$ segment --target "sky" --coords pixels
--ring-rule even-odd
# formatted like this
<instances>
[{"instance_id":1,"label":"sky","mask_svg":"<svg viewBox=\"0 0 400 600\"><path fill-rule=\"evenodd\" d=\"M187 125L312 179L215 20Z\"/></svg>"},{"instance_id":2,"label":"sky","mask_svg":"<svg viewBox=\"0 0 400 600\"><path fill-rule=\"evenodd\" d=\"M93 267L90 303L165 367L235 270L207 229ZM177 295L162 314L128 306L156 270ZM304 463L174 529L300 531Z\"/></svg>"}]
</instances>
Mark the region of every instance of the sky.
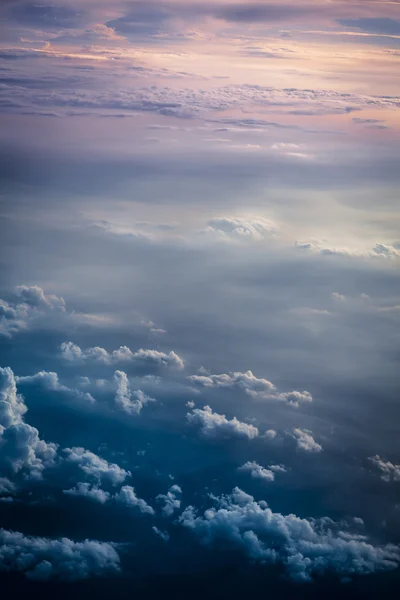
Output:
<instances>
[{"instance_id":1,"label":"sky","mask_svg":"<svg viewBox=\"0 0 400 600\"><path fill-rule=\"evenodd\" d=\"M241 598L246 594L290 599L398 597L400 586L400 200L400 2L372 0L184 1L56 0L52 3L2 0L0 14L0 581L6 597L61 598Z\"/></svg>"}]
</instances>

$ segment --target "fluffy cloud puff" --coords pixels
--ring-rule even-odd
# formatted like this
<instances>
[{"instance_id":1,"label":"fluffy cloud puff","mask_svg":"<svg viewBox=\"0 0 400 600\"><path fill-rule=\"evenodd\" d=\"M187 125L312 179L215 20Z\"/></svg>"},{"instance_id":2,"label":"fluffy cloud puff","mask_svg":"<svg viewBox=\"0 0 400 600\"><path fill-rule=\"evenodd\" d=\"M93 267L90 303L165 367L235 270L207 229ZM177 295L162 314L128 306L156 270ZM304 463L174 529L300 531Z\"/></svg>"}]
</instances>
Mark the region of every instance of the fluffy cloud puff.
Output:
<instances>
[{"instance_id":1,"label":"fluffy cloud puff","mask_svg":"<svg viewBox=\"0 0 400 600\"><path fill-rule=\"evenodd\" d=\"M64 449L63 452L65 455L65 461L79 467L87 476L99 481L106 482L114 486L122 483L131 473L120 467L116 463L111 463L92 452L82 447L73 447Z\"/></svg>"},{"instance_id":2,"label":"fluffy cloud puff","mask_svg":"<svg viewBox=\"0 0 400 600\"><path fill-rule=\"evenodd\" d=\"M154 515L154 509L149 505L148 505L144 499L137 497L136 493L134 488L130 486L123 486L118 494L114 495L114 499L119 503L127 507L137 508L141 513L145 514Z\"/></svg>"},{"instance_id":3,"label":"fluffy cloud puff","mask_svg":"<svg viewBox=\"0 0 400 600\"><path fill-rule=\"evenodd\" d=\"M310 431L297 428L294 428L292 434L297 443L297 447L301 450L308 452L322 452L322 446L315 441Z\"/></svg>"},{"instance_id":4,"label":"fluffy cloud puff","mask_svg":"<svg viewBox=\"0 0 400 600\"><path fill-rule=\"evenodd\" d=\"M364 536L343 531L330 519L302 519L293 514L285 515L273 512L264 501L256 502L253 497L236 487L231 494L218 499L218 508L213 507L205 511L204 516L197 516L194 508L190 506L182 514L179 519L181 524L192 531L206 544L228 542L241 549L248 557L270 564L282 563L291 579L299 581L310 581L313 575L333 571L340 575L363 574L394 569L400 565L400 548L394 545L372 546Z\"/></svg>"},{"instance_id":5,"label":"fluffy cloud puff","mask_svg":"<svg viewBox=\"0 0 400 600\"><path fill-rule=\"evenodd\" d=\"M48 443L40 439L38 430L24 422L24 415L28 409L21 395L17 393L16 382L13 371L9 368L0 368L0 463L10 467L14 472L25 471L25 475L32 478L41 479L43 469L54 465L57 457L57 445L53 443Z\"/></svg>"},{"instance_id":6,"label":"fluffy cloud puff","mask_svg":"<svg viewBox=\"0 0 400 600\"><path fill-rule=\"evenodd\" d=\"M181 369L184 367L184 361L175 352L171 351L167 354L156 350L142 349L133 352L126 346L122 346L118 349L110 353L102 347L93 347L84 350L71 342L63 342L60 347L62 357L70 362L93 361L98 361L104 364L114 364L126 362L133 363L139 366L144 365L166 366Z\"/></svg>"},{"instance_id":7,"label":"fluffy cloud puff","mask_svg":"<svg viewBox=\"0 0 400 600\"><path fill-rule=\"evenodd\" d=\"M385 461L381 459L379 455L377 455L369 458L370 462L381 472L381 477L383 481L390 482L394 481L396 482L400 481L400 464L395 464L389 461Z\"/></svg>"},{"instance_id":8,"label":"fluffy cloud puff","mask_svg":"<svg viewBox=\"0 0 400 600\"><path fill-rule=\"evenodd\" d=\"M114 376L114 380L116 384L117 388L115 399L116 406L125 412L132 415L139 415L143 407L147 404L156 401L140 390L132 391L129 388L129 381L127 375L122 371L116 370Z\"/></svg>"},{"instance_id":9,"label":"fluffy cloud puff","mask_svg":"<svg viewBox=\"0 0 400 600\"><path fill-rule=\"evenodd\" d=\"M191 413L187 413L186 417L189 423L199 427L201 433L205 438L212 439L227 439L231 438L242 439L254 439L259 435L259 431L257 427L240 421L235 417L229 421L224 415L213 412L210 406L204 406L203 409L194 409Z\"/></svg>"},{"instance_id":10,"label":"fluffy cloud puff","mask_svg":"<svg viewBox=\"0 0 400 600\"><path fill-rule=\"evenodd\" d=\"M72 395L80 399L92 403L96 401L90 393L79 391L81 390L70 388L60 383L57 373L53 372L41 371L31 376L24 376L16 377L17 383L28 384L37 384L42 385L47 390L60 392Z\"/></svg>"},{"instance_id":11,"label":"fluffy cloud puff","mask_svg":"<svg viewBox=\"0 0 400 600\"><path fill-rule=\"evenodd\" d=\"M254 398L278 400L283 401L292 406L297 407L302 403L307 403L312 401L312 395L307 391L278 392L275 385L267 379L262 378L258 378L249 370L245 372L235 372L219 374L210 374L201 369L201 375L194 375L187 377L190 381L207 388L235 388L243 390L246 394Z\"/></svg>"},{"instance_id":12,"label":"fluffy cloud puff","mask_svg":"<svg viewBox=\"0 0 400 600\"><path fill-rule=\"evenodd\" d=\"M42 580L57 579L65 581L72 581L85 579L91 576L101 576L119 572L120 568L119 556L113 544L95 541L86 540L82 542L75 542L67 538L63 538L55 540L38 537L27 537L21 533L0 529L0 571L21 571L31 580Z\"/></svg>"},{"instance_id":13,"label":"fluffy cloud puff","mask_svg":"<svg viewBox=\"0 0 400 600\"><path fill-rule=\"evenodd\" d=\"M98 486L94 485L93 486L86 482L79 482L75 487L67 490L63 490L63 493L70 496L80 497L84 497L99 503L102 504L106 503L110 498L110 493L103 490Z\"/></svg>"},{"instance_id":14,"label":"fluffy cloud puff","mask_svg":"<svg viewBox=\"0 0 400 600\"><path fill-rule=\"evenodd\" d=\"M63 298L52 294L46 295L43 289L38 286L18 286L15 290L17 300L14 302L10 302L0 299L0 333L9 337L20 330L26 328L29 322L40 316L50 312L65 312L65 302Z\"/></svg>"},{"instance_id":15,"label":"fluffy cloud puff","mask_svg":"<svg viewBox=\"0 0 400 600\"><path fill-rule=\"evenodd\" d=\"M259 479L265 482L270 482L274 481L275 477L275 473L271 470L263 467L255 462L249 461L245 463L245 464L238 468L238 471L250 473L251 477L255 479Z\"/></svg>"},{"instance_id":16,"label":"fluffy cloud puff","mask_svg":"<svg viewBox=\"0 0 400 600\"><path fill-rule=\"evenodd\" d=\"M171 516L174 512L174 511L179 509L181 505L180 495L183 493L181 489L178 485L174 485L168 490L167 494L159 494L156 501L165 503L162 509L163 515L167 517Z\"/></svg>"}]
</instances>

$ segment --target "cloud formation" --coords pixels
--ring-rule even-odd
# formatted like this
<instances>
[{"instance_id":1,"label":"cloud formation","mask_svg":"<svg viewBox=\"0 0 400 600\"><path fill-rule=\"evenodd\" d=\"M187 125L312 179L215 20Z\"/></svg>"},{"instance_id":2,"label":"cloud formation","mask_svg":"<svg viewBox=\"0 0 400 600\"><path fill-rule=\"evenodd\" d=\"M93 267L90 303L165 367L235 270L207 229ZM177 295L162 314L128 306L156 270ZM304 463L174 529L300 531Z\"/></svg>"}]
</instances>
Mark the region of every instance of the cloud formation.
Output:
<instances>
[{"instance_id":1,"label":"cloud formation","mask_svg":"<svg viewBox=\"0 0 400 600\"><path fill-rule=\"evenodd\" d=\"M65 581L73 581L85 579L94 576L106 576L120 571L120 563L119 556L113 544L102 542L87 540L80 542L75 542L65 537L60 539L52 539L37 537L29 537L17 532L0 529L0 571L18 571L24 573L30 580L43 581L53 579Z\"/></svg>"},{"instance_id":2,"label":"cloud formation","mask_svg":"<svg viewBox=\"0 0 400 600\"><path fill-rule=\"evenodd\" d=\"M296 441L298 449L303 451L310 452L322 452L322 446L315 441L310 431L298 428L294 428L292 433L293 437Z\"/></svg>"},{"instance_id":3,"label":"cloud formation","mask_svg":"<svg viewBox=\"0 0 400 600\"><path fill-rule=\"evenodd\" d=\"M263 467L254 461L248 461L240 467L239 466L238 471L250 473L251 477L255 479L259 479L265 482L270 482L274 481L275 477L275 473L271 469Z\"/></svg>"},{"instance_id":4,"label":"cloud formation","mask_svg":"<svg viewBox=\"0 0 400 600\"><path fill-rule=\"evenodd\" d=\"M122 483L131 473L120 467L114 463L110 463L96 454L82 447L73 447L63 449L64 460L68 463L76 466L85 473L88 477L93 479L98 482L106 482L114 486Z\"/></svg>"},{"instance_id":5,"label":"cloud formation","mask_svg":"<svg viewBox=\"0 0 400 600\"><path fill-rule=\"evenodd\" d=\"M381 479L387 482L400 482L400 464L395 464L389 461L384 461L379 455L373 456L375 457L370 457L369 460L377 470L379 470L381 474Z\"/></svg>"},{"instance_id":6,"label":"cloud formation","mask_svg":"<svg viewBox=\"0 0 400 600\"><path fill-rule=\"evenodd\" d=\"M79 346L70 342L63 342L60 347L62 358L70 362L75 362L96 361L104 364L111 365L122 363L128 363L139 366L144 366L149 365L156 366L171 367L183 370L184 362L182 358L172 351L167 354L161 351L146 349L140 349L134 352L126 346L122 346L118 349L110 353L102 347L93 347L82 350Z\"/></svg>"},{"instance_id":7,"label":"cloud formation","mask_svg":"<svg viewBox=\"0 0 400 600\"><path fill-rule=\"evenodd\" d=\"M24 421L24 416L28 409L22 396L17 393L17 387L13 371L9 367L0 369L0 464L11 467L15 474L23 470L27 477L35 479L41 479L44 470L55 465L58 447L53 443L48 443L40 439L38 430Z\"/></svg>"},{"instance_id":8,"label":"cloud formation","mask_svg":"<svg viewBox=\"0 0 400 600\"><path fill-rule=\"evenodd\" d=\"M143 407L147 404L156 401L140 390L130 391L128 376L122 371L117 370L114 374L114 380L117 387L115 398L115 403L118 408L127 413L133 415L139 415Z\"/></svg>"},{"instance_id":9,"label":"cloud formation","mask_svg":"<svg viewBox=\"0 0 400 600\"><path fill-rule=\"evenodd\" d=\"M174 485L168 490L167 494L159 494L157 497L157 501L164 504L162 508L162 512L165 517L170 517L175 511L179 509L181 505L181 501L180 497L182 493L180 486Z\"/></svg>"},{"instance_id":10,"label":"cloud formation","mask_svg":"<svg viewBox=\"0 0 400 600\"><path fill-rule=\"evenodd\" d=\"M231 494L217 499L219 506L207 509L203 516L197 516L196 511L193 507L188 507L179 518L181 524L193 532L204 544L211 545L222 541L227 542L240 549L250 558L271 564L282 563L289 577L296 581L310 581L314 575L319 575L329 572L334 572L341 576L355 574L363 574L396 569L400 563L400 548L394 545L374 546L364 536L357 533L353 534L343 530L331 519L302 519L293 514L287 515L272 512L265 501L256 502L253 497L236 487Z\"/></svg>"},{"instance_id":11,"label":"cloud formation","mask_svg":"<svg viewBox=\"0 0 400 600\"><path fill-rule=\"evenodd\" d=\"M194 375L187 377L190 381L206 388L236 388L242 390L248 395L255 399L276 400L283 401L294 407L299 407L301 403L307 403L312 402L312 395L307 391L294 391L281 393L277 391L276 386L268 380L263 378L258 378L249 370L245 372L236 372L217 374L211 374L202 369L200 375Z\"/></svg>"},{"instance_id":12,"label":"cloud formation","mask_svg":"<svg viewBox=\"0 0 400 600\"><path fill-rule=\"evenodd\" d=\"M192 425L199 427L201 435L206 438L214 440L225 439L244 439L251 440L259 436L259 431L257 427L240 421L234 416L232 420L227 419L225 415L213 412L210 406L204 406L203 409L193 409L192 413L187 413L186 417L188 422Z\"/></svg>"}]
</instances>

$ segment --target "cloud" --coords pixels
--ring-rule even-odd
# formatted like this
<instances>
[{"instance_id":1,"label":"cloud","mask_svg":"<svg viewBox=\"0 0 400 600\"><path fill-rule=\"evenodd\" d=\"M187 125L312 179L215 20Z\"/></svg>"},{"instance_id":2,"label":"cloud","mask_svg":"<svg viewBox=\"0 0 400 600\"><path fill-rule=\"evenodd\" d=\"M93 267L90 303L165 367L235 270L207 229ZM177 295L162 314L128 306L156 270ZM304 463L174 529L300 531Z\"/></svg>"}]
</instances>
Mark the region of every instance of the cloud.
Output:
<instances>
[{"instance_id":1,"label":"cloud","mask_svg":"<svg viewBox=\"0 0 400 600\"><path fill-rule=\"evenodd\" d=\"M122 346L118 349L110 353L102 347L93 347L83 350L78 346L70 342L63 342L60 347L62 358L71 362L98 361L98 362L111 365L119 363L132 363L138 366L150 365L155 366L165 366L179 369L183 369L184 365L183 359L174 352L165 353L160 351L147 349L140 349L133 352L126 346Z\"/></svg>"},{"instance_id":2,"label":"cloud","mask_svg":"<svg viewBox=\"0 0 400 600\"><path fill-rule=\"evenodd\" d=\"M322 452L322 446L317 443L312 436L311 432L307 430L303 430L298 428L294 428L292 433L293 437L296 441L298 449L308 452Z\"/></svg>"},{"instance_id":3,"label":"cloud","mask_svg":"<svg viewBox=\"0 0 400 600\"><path fill-rule=\"evenodd\" d=\"M131 473L120 467L116 463L111 463L92 452L82 447L73 447L71 448L64 448L65 462L75 465L81 469L87 476L92 478L99 482L106 482L114 486L122 483Z\"/></svg>"},{"instance_id":4,"label":"cloud","mask_svg":"<svg viewBox=\"0 0 400 600\"><path fill-rule=\"evenodd\" d=\"M21 330L27 328L30 322L52 312L64 313L66 311L64 298L51 294L46 295L43 289L38 286L19 286L15 288L15 294L18 299L16 302L9 302L0 298L0 332L9 337Z\"/></svg>"},{"instance_id":5,"label":"cloud","mask_svg":"<svg viewBox=\"0 0 400 600\"><path fill-rule=\"evenodd\" d=\"M208 223L208 229L204 230L207 232L210 231L215 233L224 238L250 239L259 240L263 239L276 231L276 227L274 223L265 219L259 217L246 219L237 217L230 217L226 216L212 219Z\"/></svg>"},{"instance_id":6,"label":"cloud","mask_svg":"<svg viewBox=\"0 0 400 600\"><path fill-rule=\"evenodd\" d=\"M70 496L83 497L87 498L93 501L103 504L110 500L110 493L105 491L98 486L90 484L86 482L78 482L74 488L63 490L63 493Z\"/></svg>"},{"instance_id":7,"label":"cloud","mask_svg":"<svg viewBox=\"0 0 400 600\"><path fill-rule=\"evenodd\" d=\"M0 495L9 494L13 494L16 490L17 488L15 484L8 479L4 477L0 477Z\"/></svg>"},{"instance_id":8,"label":"cloud","mask_svg":"<svg viewBox=\"0 0 400 600\"><path fill-rule=\"evenodd\" d=\"M43 470L56 464L58 446L53 443L48 443L40 439L38 430L24 422L24 416L28 409L22 396L17 393L16 381L12 369L8 368L0 368L0 464L10 466L15 473L23 470L29 478L41 479Z\"/></svg>"},{"instance_id":9,"label":"cloud","mask_svg":"<svg viewBox=\"0 0 400 600\"><path fill-rule=\"evenodd\" d=\"M127 486L123 486L119 492L113 496L116 502L121 504L129 508L137 508L141 513L145 514L154 515L154 510L151 506L147 504L145 500L141 498L138 498L133 487L125 485Z\"/></svg>"},{"instance_id":10,"label":"cloud","mask_svg":"<svg viewBox=\"0 0 400 600\"><path fill-rule=\"evenodd\" d=\"M167 531L163 531L158 528L155 526L153 526L152 529L156 535L157 535L163 540L166 542L170 541L169 540L169 535Z\"/></svg>"},{"instance_id":11,"label":"cloud","mask_svg":"<svg viewBox=\"0 0 400 600\"><path fill-rule=\"evenodd\" d=\"M245 84L229 85L211 89L196 89L153 86L115 89L115 81L107 86L105 78L100 93L95 87L89 90L84 87L53 86L46 94L32 86L31 74L24 81L21 77L17 85L0 85L0 98L3 113L23 112L40 113L44 111L55 110L59 116L66 116L87 111L103 113L108 110L130 113L155 113L165 117L175 117L181 119L202 119L206 122L250 128L267 128L272 127L284 130L306 131L312 133L325 131L321 129L306 129L297 124L262 119L255 117L219 116L222 111L238 109L258 113L262 110L282 114L344 114L357 110L395 109L400 107L400 98L396 96L374 96L321 89L277 88L266 86Z\"/></svg>"},{"instance_id":12,"label":"cloud","mask_svg":"<svg viewBox=\"0 0 400 600\"><path fill-rule=\"evenodd\" d=\"M400 482L400 464L395 464L389 461L385 461L381 459L379 455L369 458L369 460L381 473L381 479L387 482Z\"/></svg>"},{"instance_id":13,"label":"cloud","mask_svg":"<svg viewBox=\"0 0 400 600\"><path fill-rule=\"evenodd\" d=\"M400 563L400 547L392 545L374 546L363 536L341 530L338 524L327 518L318 519L302 519L293 514L287 515L272 512L265 501L256 502L253 497L235 487L232 494L218 498L219 508L210 508L201 516L197 516L194 507L188 507L179 518L180 523L198 536L203 543L210 545L220 541L227 542L239 548L250 558L271 564L282 563L289 577L296 581L310 581L313 575L335 572L339 575L363 574L396 569Z\"/></svg>"},{"instance_id":14,"label":"cloud","mask_svg":"<svg viewBox=\"0 0 400 600\"><path fill-rule=\"evenodd\" d=\"M156 501L165 503L162 509L163 516L167 517L172 516L175 510L179 509L181 505L181 501L180 496L182 492L181 488L177 485L173 485L168 491L167 494L159 494Z\"/></svg>"},{"instance_id":15,"label":"cloud","mask_svg":"<svg viewBox=\"0 0 400 600\"><path fill-rule=\"evenodd\" d=\"M210 439L246 439L250 440L256 438L259 434L259 430L254 426L240 421L235 417L229 421L224 415L213 412L209 406L204 406L203 409L193 409L192 413L187 413L186 417L189 423L193 425L198 426L203 437Z\"/></svg>"},{"instance_id":16,"label":"cloud","mask_svg":"<svg viewBox=\"0 0 400 600\"><path fill-rule=\"evenodd\" d=\"M312 395L307 391L294 391L281 393L276 390L276 386L268 380L262 378L258 378L249 370L245 372L235 372L219 374L209 374L203 369L200 371L207 374L189 376L188 379L192 382L207 388L236 388L242 390L248 395L256 399L277 400L283 401L292 406L297 407L302 403L307 403L312 402Z\"/></svg>"},{"instance_id":17,"label":"cloud","mask_svg":"<svg viewBox=\"0 0 400 600\"><path fill-rule=\"evenodd\" d=\"M314 253L318 253L329 256L330 255L342 256L346 257L395 259L400 258L400 251L393 246L380 243L376 243L374 247L369 251L363 251L355 249L343 248L339 248L327 246L325 242L319 241L299 241L295 240L294 246L301 251L309 251Z\"/></svg>"},{"instance_id":18,"label":"cloud","mask_svg":"<svg viewBox=\"0 0 400 600\"><path fill-rule=\"evenodd\" d=\"M95 400L90 393L81 391L77 389L71 388L60 383L57 373L53 372L41 371L31 376L20 376L16 377L17 384L36 384L43 385L44 388L50 391L62 392L63 393L70 394L80 399L93 404Z\"/></svg>"},{"instance_id":19,"label":"cloud","mask_svg":"<svg viewBox=\"0 0 400 600\"><path fill-rule=\"evenodd\" d=\"M53 539L38 537L29 537L17 532L0 529L0 571L18 571L24 573L27 578L38 581L53 579L65 581L73 581L85 579L94 576L106 576L120 571L120 562L118 554L113 544L103 542L87 540L80 542L75 542L67 538Z\"/></svg>"},{"instance_id":20,"label":"cloud","mask_svg":"<svg viewBox=\"0 0 400 600\"><path fill-rule=\"evenodd\" d=\"M255 479L259 479L265 482L271 482L275 480L275 475L273 471L265 468L255 462L249 461L238 468L238 471L250 473L251 477Z\"/></svg>"},{"instance_id":21,"label":"cloud","mask_svg":"<svg viewBox=\"0 0 400 600\"><path fill-rule=\"evenodd\" d=\"M150 402L155 402L155 399L151 398L145 394L140 389L132 392L129 388L129 381L127 375L122 371L117 370L114 374L114 378L117 388L115 399L116 406L125 412L132 415L139 415L143 407Z\"/></svg>"}]
</instances>

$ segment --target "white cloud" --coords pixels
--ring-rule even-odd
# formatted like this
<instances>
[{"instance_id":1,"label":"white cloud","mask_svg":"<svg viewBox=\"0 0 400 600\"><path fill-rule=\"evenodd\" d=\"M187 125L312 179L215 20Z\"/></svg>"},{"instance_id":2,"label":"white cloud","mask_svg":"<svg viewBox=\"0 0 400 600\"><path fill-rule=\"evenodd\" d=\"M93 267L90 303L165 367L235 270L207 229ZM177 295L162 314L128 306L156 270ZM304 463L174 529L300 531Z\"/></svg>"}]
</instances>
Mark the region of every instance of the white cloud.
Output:
<instances>
[{"instance_id":1,"label":"white cloud","mask_svg":"<svg viewBox=\"0 0 400 600\"><path fill-rule=\"evenodd\" d=\"M245 372L234 372L218 374L210 374L201 369L202 374L189 376L188 379L192 382L207 388L236 388L242 390L248 395L256 399L275 400L283 401L292 406L297 407L302 403L312 402L312 395L307 391L278 392L275 385L268 380L263 378L258 378L249 370Z\"/></svg>"},{"instance_id":2,"label":"white cloud","mask_svg":"<svg viewBox=\"0 0 400 600\"><path fill-rule=\"evenodd\" d=\"M30 580L39 580L60 579L64 581L72 581L84 579L94 576L101 576L111 573L117 573L120 569L120 562L118 554L113 544L109 543L87 540L80 542L75 542L67 538L53 539L25 536L21 533L0 529L0 571L18 571L24 573Z\"/></svg>"},{"instance_id":3,"label":"white cloud","mask_svg":"<svg viewBox=\"0 0 400 600\"><path fill-rule=\"evenodd\" d=\"M373 546L362 536L345 531L330 519L302 519L293 514L287 515L272 512L265 501L256 502L253 497L236 487L230 495L218 498L219 508L208 508L203 516L197 516L194 507L188 507L179 518L180 524L193 531L205 544L212 544L222 540L238 547L250 558L273 564L279 562L283 564L289 576L295 581L310 581L313 575L333 571L340 575L361 574L396 569L400 563L400 548L393 545Z\"/></svg>"},{"instance_id":4,"label":"white cloud","mask_svg":"<svg viewBox=\"0 0 400 600\"><path fill-rule=\"evenodd\" d=\"M65 313L65 302L63 298L52 294L46 295L43 289L38 286L18 286L15 290L17 300L14 302L9 302L0 298L0 334L10 337L19 331L26 328L37 319L53 312L60 313Z\"/></svg>"},{"instance_id":5,"label":"white cloud","mask_svg":"<svg viewBox=\"0 0 400 600\"><path fill-rule=\"evenodd\" d=\"M213 412L209 406L204 406L203 409L194 409L191 413L187 413L186 417L189 423L199 427L201 433L205 438L212 439L227 439L231 438L244 439L255 439L259 434L257 427L240 421L235 417L229 421L224 415Z\"/></svg>"},{"instance_id":6,"label":"white cloud","mask_svg":"<svg viewBox=\"0 0 400 600\"><path fill-rule=\"evenodd\" d=\"M0 462L11 467L15 473L23 470L28 477L40 479L45 468L54 466L57 456L57 445L53 443L47 443L40 439L38 430L24 422L24 414L28 411L23 398L17 391L16 382L13 371L9 368L0 368Z\"/></svg>"},{"instance_id":7,"label":"white cloud","mask_svg":"<svg viewBox=\"0 0 400 600\"><path fill-rule=\"evenodd\" d=\"M147 504L145 500L138 497L137 496L134 488L130 486L123 486L119 492L115 495L113 497L117 502L127 507L138 508L141 513L147 514L154 515L154 510L151 506Z\"/></svg>"},{"instance_id":8,"label":"white cloud","mask_svg":"<svg viewBox=\"0 0 400 600\"><path fill-rule=\"evenodd\" d=\"M110 500L110 493L105 491L98 486L90 484L86 482L78 482L74 488L63 490L63 493L67 495L72 496L84 497L99 503L103 504Z\"/></svg>"},{"instance_id":9,"label":"white cloud","mask_svg":"<svg viewBox=\"0 0 400 600\"><path fill-rule=\"evenodd\" d=\"M167 517L171 516L174 512L174 511L179 509L181 504L180 496L182 492L181 488L177 485L173 485L168 491L167 494L159 494L156 501L165 503L162 509L163 515Z\"/></svg>"},{"instance_id":10,"label":"white cloud","mask_svg":"<svg viewBox=\"0 0 400 600\"><path fill-rule=\"evenodd\" d=\"M140 349L133 352L126 346L122 346L118 349L110 353L102 347L93 347L83 350L78 346L70 342L63 342L60 347L62 357L69 362L97 361L101 363L113 365L119 363L133 363L139 366L142 365L167 366L179 369L183 369L184 365L183 359L174 352L165 353L160 351L147 349Z\"/></svg>"},{"instance_id":11,"label":"white cloud","mask_svg":"<svg viewBox=\"0 0 400 600\"><path fill-rule=\"evenodd\" d=\"M389 461L385 461L378 455L369 458L370 462L381 472L381 477L384 481L389 482L400 482L400 464L395 464Z\"/></svg>"},{"instance_id":12,"label":"white cloud","mask_svg":"<svg viewBox=\"0 0 400 600\"><path fill-rule=\"evenodd\" d=\"M322 452L322 446L315 441L310 431L297 428L295 428L292 433L295 440L299 449L308 452Z\"/></svg>"},{"instance_id":13,"label":"white cloud","mask_svg":"<svg viewBox=\"0 0 400 600\"><path fill-rule=\"evenodd\" d=\"M249 461L238 468L238 471L250 473L251 477L255 479L259 479L265 482L271 482L275 480L275 475L273 471L265 468L255 462Z\"/></svg>"},{"instance_id":14,"label":"white cloud","mask_svg":"<svg viewBox=\"0 0 400 600\"><path fill-rule=\"evenodd\" d=\"M114 486L122 483L131 473L120 467L116 463L111 463L92 452L82 447L73 447L71 448L65 448L63 451L65 455L65 461L78 467L89 477L91 477L97 481L105 481Z\"/></svg>"},{"instance_id":15,"label":"white cloud","mask_svg":"<svg viewBox=\"0 0 400 600\"><path fill-rule=\"evenodd\" d=\"M143 407L147 404L156 401L140 390L132 391L129 388L129 381L127 375L122 371L116 370L114 376L114 380L116 384L117 388L115 399L116 406L125 412L132 415L139 415Z\"/></svg>"}]
</instances>

